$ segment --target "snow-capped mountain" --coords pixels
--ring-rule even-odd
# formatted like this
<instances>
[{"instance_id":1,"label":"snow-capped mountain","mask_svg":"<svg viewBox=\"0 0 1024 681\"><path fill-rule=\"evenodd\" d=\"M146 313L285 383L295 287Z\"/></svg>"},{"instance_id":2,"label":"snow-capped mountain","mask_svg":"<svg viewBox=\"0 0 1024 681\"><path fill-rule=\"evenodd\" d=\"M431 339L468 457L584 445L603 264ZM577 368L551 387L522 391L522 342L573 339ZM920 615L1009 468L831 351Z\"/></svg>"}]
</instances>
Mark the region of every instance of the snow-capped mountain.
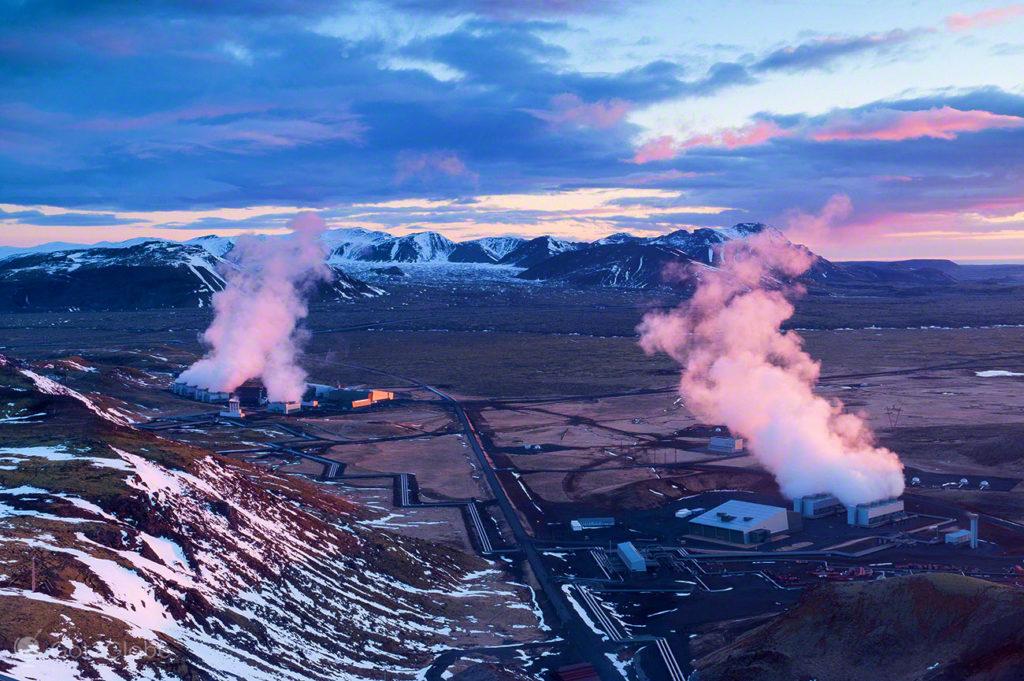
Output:
<instances>
[{"instance_id":1,"label":"snow-capped mountain","mask_svg":"<svg viewBox=\"0 0 1024 681\"><path fill-rule=\"evenodd\" d=\"M517 276L522 279L551 281L578 287L602 286L607 287L641 289L655 288L664 284L662 273L670 263L689 262L694 260L681 250L667 245L637 242L594 245L562 253L542 261L526 269Z\"/></svg>"},{"instance_id":2,"label":"snow-capped mountain","mask_svg":"<svg viewBox=\"0 0 1024 681\"><path fill-rule=\"evenodd\" d=\"M366 264L411 264L416 276L443 279L486 276L487 271L502 280L514 275L526 280L558 282L571 285L649 288L665 285L662 273L667 262L715 265L722 244L760 234L785 241L784 233L760 223L741 223L727 228L680 230L649 239L621 232L587 244L545 236L528 240L516 237L491 237L455 242L436 232L419 232L401 236L360 228L327 230L322 237L335 278L332 284L321 289L321 296L343 299L379 295L382 291L344 273L351 268L372 278L384 275ZM53 243L0 255L0 310L123 309L127 308L201 306L209 304L211 294L224 286L222 272L233 265L234 238L209 235L182 243L151 239L68 249L52 250ZM956 275L926 266L901 268L891 264L833 263L819 257L804 279L824 285L864 285L897 283L948 284L957 280ZM259 236L270 241L281 237Z\"/></svg>"},{"instance_id":3,"label":"snow-capped mountain","mask_svg":"<svg viewBox=\"0 0 1024 681\"><path fill-rule=\"evenodd\" d=\"M448 262L463 263L473 263L496 264L499 260L481 244L476 241L469 241L458 243L448 257Z\"/></svg>"},{"instance_id":4,"label":"snow-capped mountain","mask_svg":"<svg viewBox=\"0 0 1024 681\"><path fill-rule=\"evenodd\" d=\"M764 233L771 240L786 240L785 235L775 228L759 223L741 223L725 229L700 228L693 231L679 230L659 237L641 238L625 234L616 234L574 250L557 254L536 263L517 275L521 279L550 281L575 286L603 286L646 289L669 285L686 288L691 284L676 282L669 284L664 277L667 265L692 264L714 268L719 262L721 245ZM814 264L802 278L805 282L823 286L850 286L904 284L950 285L956 282L954 275L929 267L902 268L893 263L834 263L815 255Z\"/></svg>"},{"instance_id":5,"label":"snow-capped mountain","mask_svg":"<svg viewBox=\"0 0 1024 681\"><path fill-rule=\"evenodd\" d=\"M575 286L603 286L645 289L666 285L663 274L669 263L698 263L710 266L715 264L718 250L726 241L745 238L769 230L777 231L760 223L748 223L725 229L700 228L692 231L678 230L659 237L644 238L624 233L618 233L536 262L517 276L524 279L554 281Z\"/></svg>"},{"instance_id":6,"label":"snow-capped mountain","mask_svg":"<svg viewBox=\"0 0 1024 681\"><path fill-rule=\"evenodd\" d=\"M119 248L107 247L12 255L0 261L0 310L135 309L177 307L202 307L209 304L212 294L224 288L224 277L219 273L225 262L200 246L162 241L145 241Z\"/></svg>"},{"instance_id":7,"label":"snow-capped mountain","mask_svg":"<svg viewBox=\"0 0 1024 681\"><path fill-rule=\"evenodd\" d=\"M619 232L595 241L591 244L596 246L603 245L608 245L626 243L635 243L642 242L643 238L624 232Z\"/></svg>"},{"instance_id":8,"label":"snow-capped mountain","mask_svg":"<svg viewBox=\"0 0 1024 681\"><path fill-rule=\"evenodd\" d=\"M381 242L370 250L368 254L358 259L380 262L446 262L456 246L454 242L435 232L419 232Z\"/></svg>"},{"instance_id":9,"label":"snow-capped mountain","mask_svg":"<svg viewBox=\"0 0 1024 681\"><path fill-rule=\"evenodd\" d=\"M511 265L527 268L537 264L553 256L587 247L587 244L563 240L548 236L541 236L522 243L512 249L500 260L500 264Z\"/></svg>"},{"instance_id":10,"label":"snow-capped mountain","mask_svg":"<svg viewBox=\"0 0 1024 681\"><path fill-rule=\"evenodd\" d=\"M213 235L206 235L189 240L185 242L186 244L199 246L216 258L225 258L235 246L235 239L230 237L224 237Z\"/></svg>"},{"instance_id":11,"label":"snow-capped mountain","mask_svg":"<svg viewBox=\"0 0 1024 681\"><path fill-rule=\"evenodd\" d=\"M527 239L516 237L484 237L459 244L478 244L480 248L496 262L500 262L509 253L523 244L526 243Z\"/></svg>"},{"instance_id":12,"label":"snow-capped mountain","mask_svg":"<svg viewBox=\"0 0 1024 681\"><path fill-rule=\"evenodd\" d=\"M225 287L224 274L235 266L229 259L231 240L213 237L186 243L157 240L143 240L116 246L94 247L67 250L15 253L0 260L0 310L15 311L97 310L203 307L209 306L213 294ZM333 266L334 276L331 282L320 287L320 298L345 299L380 295L382 291L348 275Z\"/></svg>"}]
</instances>

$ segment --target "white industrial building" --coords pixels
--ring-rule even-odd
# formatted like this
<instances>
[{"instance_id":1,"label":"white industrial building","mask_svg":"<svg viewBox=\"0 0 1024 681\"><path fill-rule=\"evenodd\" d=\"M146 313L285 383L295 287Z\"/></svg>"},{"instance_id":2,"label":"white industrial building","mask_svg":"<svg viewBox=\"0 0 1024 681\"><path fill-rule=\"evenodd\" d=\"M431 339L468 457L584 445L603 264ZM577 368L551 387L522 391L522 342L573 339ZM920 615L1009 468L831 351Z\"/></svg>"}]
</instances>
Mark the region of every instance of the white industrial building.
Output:
<instances>
[{"instance_id":1,"label":"white industrial building","mask_svg":"<svg viewBox=\"0 0 1024 681\"><path fill-rule=\"evenodd\" d=\"M646 572L646 560L632 542L622 542L617 545L616 550L619 557L628 569L632 572Z\"/></svg>"},{"instance_id":2,"label":"white industrial building","mask_svg":"<svg viewBox=\"0 0 1024 681\"><path fill-rule=\"evenodd\" d=\"M743 439L725 436L714 436L709 439L708 449L712 451L724 453L738 453L743 451L744 445Z\"/></svg>"},{"instance_id":3,"label":"white industrial building","mask_svg":"<svg viewBox=\"0 0 1024 681\"><path fill-rule=\"evenodd\" d=\"M570 526L573 531L578 532L588 530L609 528L615 526L615 519L612 517L592 517L588 518L581 518L570 520Z\"/></svg>"},{"instance_id":4,"label":"white industrial building","mask_svg":"<svg viewBox=\"0 0 1024 681\"><path fill-rule=\"evenodd\" d=\"M300 401L279 401L275 402L269 402L267 405L267 410L276 413L281 413L287 415L301 411L302 405Z\"/></svg>"},{"instance_id":5,"label":"white industrial building","mask_svg":"<svg viewBox=\"0 0 1024 681\"><path fill-rule=\"evenodd\" d=\"M691 534L693 534L738 544L753 544L766 542L776 535L786 532L790 529L790 513L786 508L765 505L737 500L730 500L688 521Z\"/></svg>"},{"instance_id":6,"label":"white industrial building","mask_svg":"<svg viewBox=\"0 0 1024 681\"><path fill-rule=\"evenodd\" d=\"M826 493L820 493L818 494L794 498L793 503L793 511L806 518L819 518L828 516L843 512L844 507L840 501L833 495Z\"/></svg>"},{"instance_id":7,"label":"white industrial building","mask_svg":"<svg viewBox=\"0 0 1024 681\"><path fill-rule=\"evenodd\" d=\"M227 403L227 407L228 408L218 413L221 417L235 418L239 419L244 418L244 411L242 410L239 398L235 396L231 396Z\"/></svg>"},{"instance_id":8,"label":"white industrial building","mask_svg":"<svg viewBox=\"0 0 1024 681\"><path fill-rule=\"evenodd\" d=\"M873 527L894 521L904 516L904 502L900 499L893 498L880 500L874 502L847 507L847 521L850 526Z\"/></svg>"},{"instance_id":9,"label":"white industrial building","mask_svg":"<svg viewBox=\"0 0 1024 681\"><path fill-rule=\"evenodd\" d=\"M956 545L965 544L969 544L971 540L971 531L964 529L949 532L944 535L944 543Z\"/></svg>"},{"instance_id":10,"label":"white industrial building","mask_svg":"<svg viewBox=\"0 0 1024 681\"><path fill-rule=\"evenodd\" d=\"M194 385L190 385L178 379L170 386L173 393L183 397L209 403L225 402L229 399L230 394L226 392L213 391Z\"/></svg>"}]
</instances>

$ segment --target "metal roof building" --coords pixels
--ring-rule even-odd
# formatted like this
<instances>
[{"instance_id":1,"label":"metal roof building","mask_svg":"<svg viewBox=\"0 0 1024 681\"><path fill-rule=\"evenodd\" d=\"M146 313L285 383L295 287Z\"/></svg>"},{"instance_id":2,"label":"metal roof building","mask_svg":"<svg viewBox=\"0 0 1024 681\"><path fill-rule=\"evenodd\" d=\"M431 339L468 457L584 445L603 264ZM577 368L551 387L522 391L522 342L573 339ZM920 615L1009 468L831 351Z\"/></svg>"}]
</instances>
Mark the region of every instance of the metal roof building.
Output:
<instances>
[{"instance_id":1,"label":"metal roof building","mask_svg":"<svg viewBox=\"0 0 1024 681\"><path fill-rule=\"evenodd\" d=\"M789 511L785 508L735 500L730 500L688 521L691 533L739 544L752 544L767 541L773 536L789 530Z\"/></svg>"},{"instance_id":2,"label":"metal roof building","mask_svg":"<svg viewBox=\"0 0 1024 681\"><path fill-rule=\"evenodd\" d=\"M843 504L834 496L827 493L820 493L818 494L795 498L793 501L793 511L801 513L802 517L811 518L819 518L843 512Z\"/></svg>"},{"instance_id":3,"label":"metal roof building","mask_svg":"<svg viewBox=\"0 0 1024 681\"><path fill-rule=\"evenodd\" d=\"M646 561L642 554L635 547L632 542L624 542L617 545L617 552L620 558L626 566L632 572L642 572L646 571Z\"/></svg>"},{"instance_id":4,"label":"metal roof building","mask_svg":"<svg viewBox=\"0 0 1024 681\"><path fill-rule=\"evenodd\" d=\"M847 507L847 524L862 527L875 527L896 520L904 515L904 505L902 500L893 498L875 501L870 503Z\"/></svg>"},{"instance_id":5,"label":"metal roof building","mask_svg":"<svg viewBox=\"0 0 1024 681\"><path fill-rule=\"evenodd\" d=\"M739 438L724 436L712 436L709 440L708 448L712 451L727 453L738 453L743 451L744 445L744 441Z\"/></svg>"},{"instance_id":6,"label":"metal roof building","mask_svg":"<svg viewBox=\"0 0 1024 681\"><path fill-rule=\"evenodd\" d=\"M952 544L957 545L970 543L971 537L971 530L963 529L949 532L944 535L944 542L947 544Z\"/></svg>"},{"instance_id":7,"label":"metal roof building","mask_svg":"<svg viewBox=\"0 0 1024 681\"><path fill-rule=\"evenodd\" d=\"M612 517L591 517L587 518L580 518L571 520L570 524L572 531L580 531L613 527L615 524L615 519Z\"/></svg>"}]
</instances>

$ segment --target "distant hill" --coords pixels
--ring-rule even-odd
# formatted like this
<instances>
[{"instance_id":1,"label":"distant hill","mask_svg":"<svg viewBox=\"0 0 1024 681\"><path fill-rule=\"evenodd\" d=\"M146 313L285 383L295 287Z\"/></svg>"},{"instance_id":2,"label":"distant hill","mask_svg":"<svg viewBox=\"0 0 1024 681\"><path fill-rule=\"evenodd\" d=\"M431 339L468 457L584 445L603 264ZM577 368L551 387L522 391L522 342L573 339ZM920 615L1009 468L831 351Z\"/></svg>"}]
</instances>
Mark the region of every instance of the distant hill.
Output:
<instances>
[{"instance_id":1,"label":"distant hill","mask_svg":"<svg viewBox=\"0 0 1024 681\"><path fill-rule=\"evenodd\" d=\"M681 250L669 246L633 241L592 246L555 255L533 265L518 275L521 279L553 281L580 287L601 286L642 289L654 288L664 284L663 273L666 267L673 263L688 262L692 259Z\"/></svg>"},{"instance_id":2,"label":"distant hill","mask_svg":"<svg viewBox=\"0 0 1024 681\"><path fill-rule=\"evenodd\" d=\"M795 679L816 679L820 681L861 681L874 678L889 681L1009 681L1020 679L1024 665L1024 629L1020 625L1020 613L1024 611L1024 593L1009 587L959 575L931 574L855 583L828 583L806 593L794 608L728 643L724 648L696 660L699 681L791 681Z\"/></svg>"},{"instance_id":3,"label":"distant hill","mask_svg":"<svg viewBox=\"0 0 1024 681\"><path fill-rule=\"evenodd\" d=\"M546 236L527 239L516 237L489 237L455 242L436 232L426 231L399 236L360 228L328 230L322 237L336 280L321 292L321 297L341 299L378 295L383 292L343 272L355 266L372 278L388 275L387 265L412 265L407 274L450 281L453 276L480 277L481 269L462 265L494 267L495 276L572 287L607 287L643 290L670 287L684 292L694 284L664 277L667 266L685 267L714 268L720 264L721 250L725 243L767 232L774 239L787 240L783 232L760 223L740 223L731 227L677 230L661 236L646 238L620 232L587 244ZM46 244L29 249L0 249L0 310L120 309L208 305L211 294L223 286L221 271L232 263L235 238L208 235L182 243L147 238L92 246ZM848 294L859 290L884 292L888 289L905 293L963 286L1024 285L1024 265L963 265L947 260L922 259L891 262L834 262L815 255L814 265L801 279L814 292ZM366 269L362 263L378 264L382 267Z\"/></svg>"},{"instance_id":4,"label":"distant hill","mask_svg":"<svg viewBox=\"0 0 1024 681\"><path fill-rule=\"evenodd\" d=\"M145 240L128 246L17 253L0 260L0 311L43 311L153 309L209 306L213 295L225 287L224 271L235 265L211 251L212 244L185 244L160 240ZM321 286L317 294L320 299L346 299L379 295L383 292L335 268L332 281ZM218 242L215 249L226 254L225 243Z\"/></svg>"}]
</instances>

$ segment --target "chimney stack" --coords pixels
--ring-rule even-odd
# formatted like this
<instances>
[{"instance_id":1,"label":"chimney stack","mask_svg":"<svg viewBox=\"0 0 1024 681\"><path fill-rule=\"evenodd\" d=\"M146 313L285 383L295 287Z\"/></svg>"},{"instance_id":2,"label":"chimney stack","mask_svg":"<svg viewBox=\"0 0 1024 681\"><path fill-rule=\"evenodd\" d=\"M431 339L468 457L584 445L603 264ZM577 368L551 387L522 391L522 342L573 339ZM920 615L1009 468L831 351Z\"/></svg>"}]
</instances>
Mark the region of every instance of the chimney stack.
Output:
<instances>
[{"instance_id":1,"label":"chimney stack","mask_svg":"<svg viewBox=\"0 0 1024 681\"><path fill-rule=\"evenodd\" d=\"M978 545L978 525L979 517L977 513L970 512L967 514L970 524L970 546L972 549L976 549Z\"/></svg>"}]
</instances>

